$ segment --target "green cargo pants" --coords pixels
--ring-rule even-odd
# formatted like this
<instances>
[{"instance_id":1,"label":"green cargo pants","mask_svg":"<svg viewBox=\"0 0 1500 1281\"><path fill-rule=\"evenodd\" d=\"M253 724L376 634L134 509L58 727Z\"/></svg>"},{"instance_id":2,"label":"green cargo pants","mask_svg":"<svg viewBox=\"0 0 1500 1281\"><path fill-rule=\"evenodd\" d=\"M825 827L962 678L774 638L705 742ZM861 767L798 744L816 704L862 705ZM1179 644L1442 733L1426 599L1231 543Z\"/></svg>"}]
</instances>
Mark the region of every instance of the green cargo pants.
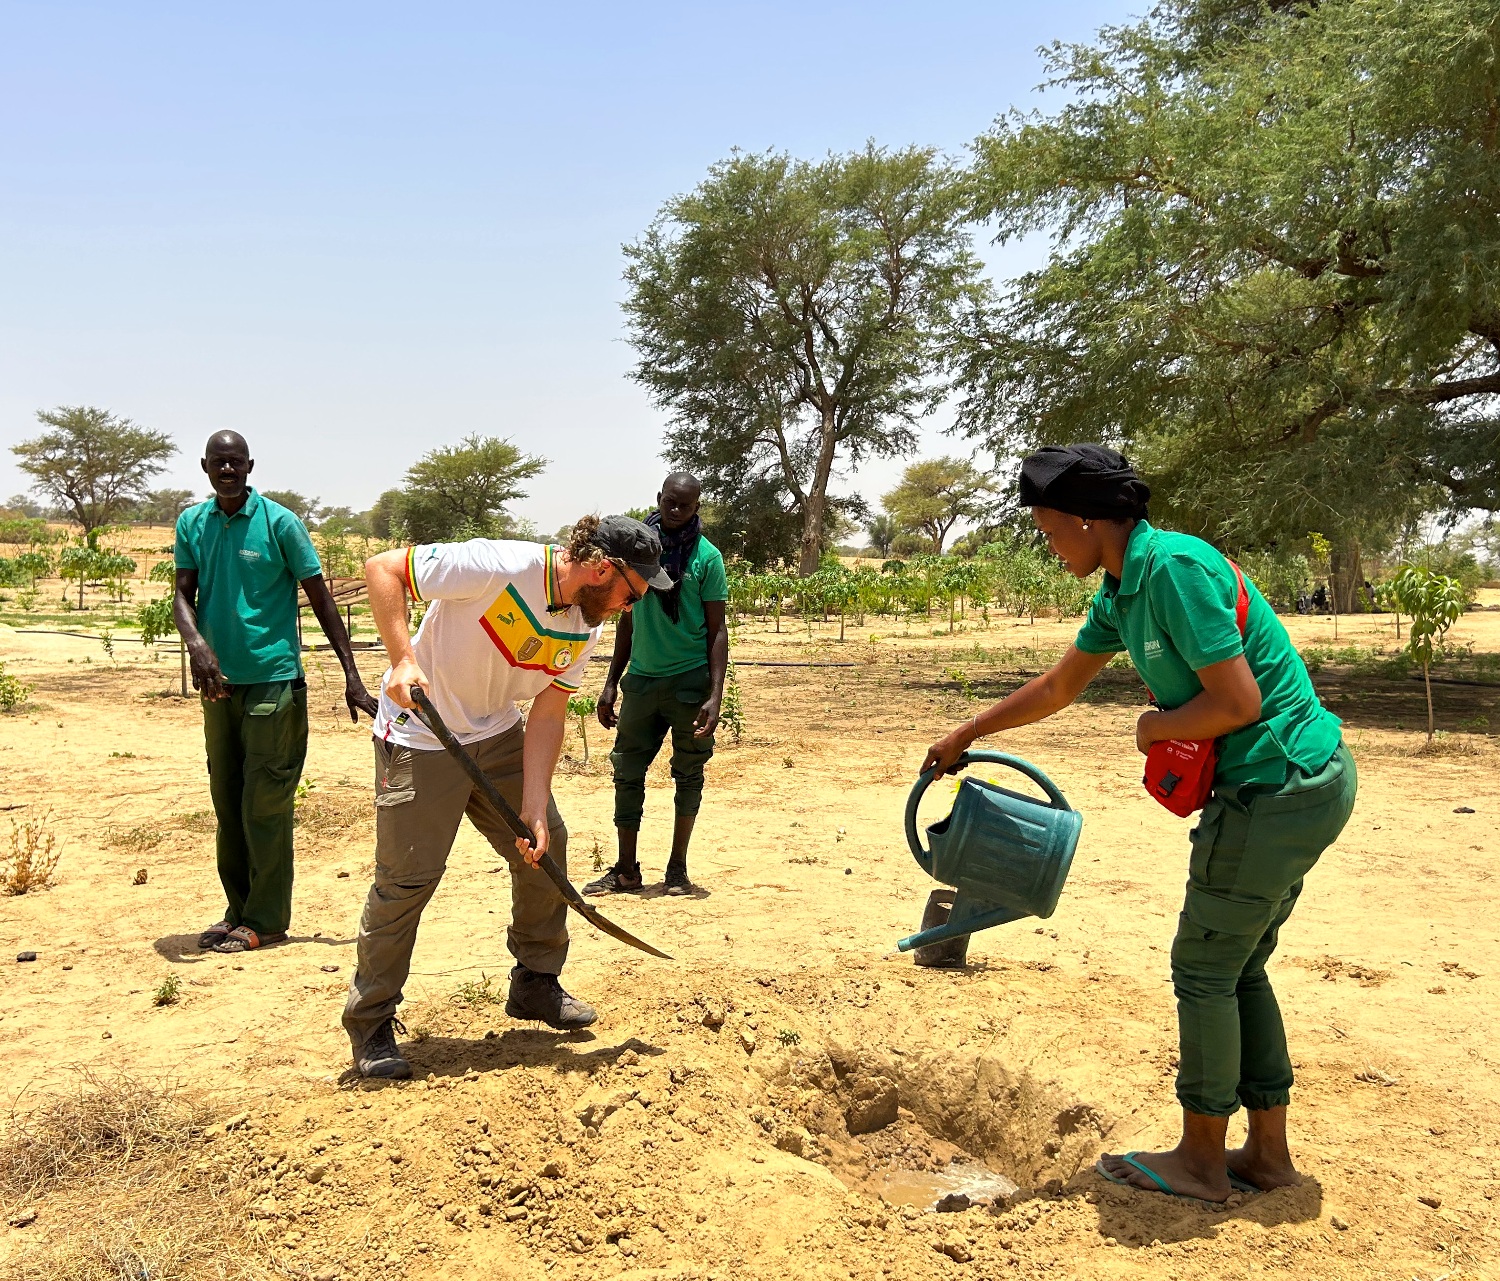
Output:
<instances>
[{"instance_id":1,"label":"green cargo pants","mask_svg":"<svg viewBox=\"0 0 1500 1281\"><path fill-rule=\"evenodd\" d=\"M217 820L217 869L227 900L224 919L233 926L244 925L260 934L285 933L290 923L293 880L293 828L295 795L305 759L308 737L306 684L301 679L234 686L228 699L202 701L211 796Z\"/></svg>"},{"instance_id":2,"label":"green cargo pants","mask_svg":"<svg viewBox=\"0 0 1500 1281\"><path fill-rule=\"evenodd\" d=\"M1293 1076L1281 1015L1265 966L1277 945L1279 929L1292 913L1306 874L1342 831L1353 809L1357 790L1355 763L1343 744L1315 776L1293 769L1290 780L1279 788L1251 785L1215 789L1191 835L1190 878L1172 954L1172 972L1179 1013L1180 1054L1176 1093L1185 1110L1204 1115L1229 1117L1242 1105L1256 1111L1288 1104Z\"/></svg>"},{"instance_id":3,"label":"green cargo pants","mask_svg":"<svg viewBox=\"0 0 1500 1281\"><path fill-rule=\"evenodd\" d=\"M714 736L694 738L693 727L700 706L708 698L711 684L708 666L685 673L659 678L627 673L619 682L622 696L614 748L611 753L615 791L615 826L637 832L643 819L646 775L670 730L672 738L671 772L675 785L675 814L688 817L699 813L704 782L704 767L713 754Z\"/></svg>"}]
</instances>

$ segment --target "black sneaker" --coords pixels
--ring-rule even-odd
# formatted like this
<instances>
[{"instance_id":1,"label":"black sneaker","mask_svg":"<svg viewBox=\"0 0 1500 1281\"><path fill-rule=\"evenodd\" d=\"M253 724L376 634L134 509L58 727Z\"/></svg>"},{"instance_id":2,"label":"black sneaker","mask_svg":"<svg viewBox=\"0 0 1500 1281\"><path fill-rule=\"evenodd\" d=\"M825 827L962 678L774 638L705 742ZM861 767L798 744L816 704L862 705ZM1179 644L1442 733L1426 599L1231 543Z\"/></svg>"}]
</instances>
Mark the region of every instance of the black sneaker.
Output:
<instances>
[{"instance_id":1,"label":"black sneaker","mask_svg":"<svg viewBox=\"0 0 1500 1281\"><path fill-rule=\"evenodd\" d=\"M639 892L643 886L643 878L638 864L628 871L617 864L599 878L583 886L582 894L593 896L598 896L619 893L630 893Z\"/></svg>"},{"instance_id":2,"label":"black sneaker","mask_svg":"<svg viewBox=\"0 0 1500 1281\"><path fill-rule=\"evenodd\" d=\"M667 894L679 896L688 894L694 888L688 877L685 863L668 862L665 874L665 890Z\"/></svg>"},{"instance_id":3,"label":"black sneaker","mask_svg":"<svg viewBox=\"0 0 1500 1281\"><path fill-rule=\"evenodd\" d=\"M395 1041L395 1033L405 1034L406 1028L398 1019L391 1017L382 1023L377 1030L354 1050L354 1063L361 1076L368 1078L405 1079L412 1077L411 1065L402 1055Z\"/></svg>"},{"instance_id":4,"label":"black sneaker","mask_svg":"<svg viewBox=\"0 0 1500 1281\"><path fill-rule=\"evenodd\" d=\"M563 989L557 976L535 972L518 965L511 970L509 993L504 1012L511 1018L541 1021L556 1030L567 1031L585 1028L596 1021L597 1013L592 1007L570 995Z\"/></svg>"}]
</instances>

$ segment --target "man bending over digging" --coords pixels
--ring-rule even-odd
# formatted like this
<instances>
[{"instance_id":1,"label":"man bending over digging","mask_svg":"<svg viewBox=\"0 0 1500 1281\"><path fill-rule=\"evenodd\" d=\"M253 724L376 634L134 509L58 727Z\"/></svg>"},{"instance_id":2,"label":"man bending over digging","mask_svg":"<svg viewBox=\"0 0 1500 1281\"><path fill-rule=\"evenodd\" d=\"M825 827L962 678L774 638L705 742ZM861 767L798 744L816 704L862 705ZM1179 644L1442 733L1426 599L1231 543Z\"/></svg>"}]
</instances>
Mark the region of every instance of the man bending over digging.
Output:
<instances>
[{"instance_id":1,"label":"man bending over digging","mask_svg":"<svg viewBox=\"0 0 1500 1281\"><path fill-rule=\"evenodd\" d=\"M647 524L661 531L663 566L674 586L647 598L633 614L622 618L616 632L614 653L596 712L605 729L619 727L611 757L614 773L618 857L615 866L583 889L589 895L639 891L644 884L636 850L645 801L645 778L669 731L672 737L671 770L675 785L675 826L664 880L668 895L688 894L687 851L702 797L705 765L712 756L728 663L725 611L727 580L722 554L702 535L699 517L700 484L693 475L680 471L667 476ZM618 715L614 706L620 688L626 696Z\"/></svg>"},{"instance_id":2,"label":"man bending over digging","mask_svg":"<svg viewBox=\"0 0 1500 1281\"><path fill-rule=\"evenodd\" d=\"M421 914L437 887L464 815L510 864L512 908L507 947L518 962L511 971L506 1014L564 1030L586 1027L597 1019L593 1008L565 992L558 979L569 950L565 900L536 865L547 852L566 870L567 830L551 796L551 781L563 740L569 695L576 692L603 620L631 609L652 588L669 589L656 532L631 518L589 516L576 523L567 548L488 539L387 550L365 563L372 613L390 659L374 728L376 829L375 876L359 925L356 967L343 1017L358 1071L365 1077L408 1078L412 1070L396 1046L397 1017ZM451 730L519 814L533 835L529 843L517 838L413 712L412 687L421 686ZM432 602L414 640L408 633L406 600ZM524 728L516 701L533 699Z\"/></svg>"},{"instance_id":3,"label":"man bending over digging","mask_svg":"<svg viewBox=\"0 0 1500 1281\"><path fill-rule=\"evenodd\" d=\"M344 671L346 703L353 721L361 709L373 717L377 707L359 677L345 625L322 577L319 559L301 519L247 485L254 463L245 440L227 430L210 437L201 464L216 497L183 512L176 525L174 615L202 701L211 795L217 819L217 868L227 901L223 919L200 934L199 948L235 954L286 940L290 920L293 877L293 810L308 739L306 696L297 622L299 581Z\"/></svg>"}]
</instances>

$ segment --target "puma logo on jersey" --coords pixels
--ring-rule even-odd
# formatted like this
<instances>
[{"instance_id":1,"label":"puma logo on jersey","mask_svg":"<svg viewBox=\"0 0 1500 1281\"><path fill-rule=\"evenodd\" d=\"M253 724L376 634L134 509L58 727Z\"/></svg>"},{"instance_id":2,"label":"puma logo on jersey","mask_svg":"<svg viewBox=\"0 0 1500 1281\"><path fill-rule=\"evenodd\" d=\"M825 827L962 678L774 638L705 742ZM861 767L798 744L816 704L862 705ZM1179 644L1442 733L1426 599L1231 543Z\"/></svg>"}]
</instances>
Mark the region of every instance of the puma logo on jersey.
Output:
<instances>
[{"instance_id":1,"label":"puma logo on jersey","mask_svg":"<svg viewBox=\"0 0 1500 1281\"><path fill-rule=\"evenodd\" d=\"M587 634L551 630L541 624L512 585L482 614L479 624L512 665L529 670L539 670L556 677L570 666L589 638Z\"/></svg>"}]
</instances>

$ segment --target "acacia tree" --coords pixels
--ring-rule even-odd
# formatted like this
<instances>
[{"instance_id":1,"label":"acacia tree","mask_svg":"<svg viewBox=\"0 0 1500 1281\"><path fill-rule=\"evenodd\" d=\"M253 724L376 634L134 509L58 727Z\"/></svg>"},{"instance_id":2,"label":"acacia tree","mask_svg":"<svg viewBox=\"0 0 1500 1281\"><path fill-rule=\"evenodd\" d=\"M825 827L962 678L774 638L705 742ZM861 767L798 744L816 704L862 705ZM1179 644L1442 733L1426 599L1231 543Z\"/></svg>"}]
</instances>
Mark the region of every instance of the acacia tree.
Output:
<instances>
[{"instance_id":1,"label":"acacia tree","mask_svg":"<svg viewBox=\"0 0 1500 1281\"><path fill-rule=\"evenodd\" d=\"M410 467L395 500L392 524L404 529L404 537L416 542L440 541L457 537L495 536L508 532L509 524L504 505L525 493L522 483L545 470L547 459L526 455L509 440L469 435L456 446L433 449Z\"/></svg>"},{"instance_id":2,"label":"acacia tree","mask_svg":"<svg viewBox=\"0 0 1500 1281\"><path fill-rule=\"evenodd\" d=\"M319 497L308 498L297 491L264 490L261 496L286 508L305 524L314 521L321 510Z\"/></svg>"},{"instance_id":3,"label":"acacia tree","mask_svg":"<svg viewBox=\"0 0 1500 1281\"><path fill-rule=\"evenodd\" d=\"M872 517L865 526L865 531L869 539L871 550L882 559L888 556L892 545L900 530L899 524L890 514L883 512Z\"/></svg>"},{"instance_id":4,"label":"acacia tree","mask_svg":"<svg viewBox=\"0 0 1500 1281\"><path fill-rule=\"evenodd\" d=\"M144 429L105 410L88 406L63 406L51 411L37 411L37 419L52 430L12 447L20 468L34 478L33 489L49 498L82 527L85 544L95 547L99 530L123 517L133 506L145 498L150 479L165 469L165 461L178 451L165 434Z\"/></svg>"},{"instance_id":5,"label":"acacia tree","mask_svg":"<svg viewBox=\"0 0 1500 1281\"><path fill-rule=\"evenodd\" d=\"M195 494L191 489L163 488L148 492L139 507L139 517L152 526L159 524L173 524L181 513L195 502Z\"/></svg>"},{"instance_id":6,"label":"acacia tree","mask_svg":"<svg viewBox=\"0 0 1500 1281\"><path fill-rule=\"evenodd\" d=\"M966 460L948 457L913 462L906 467L900 483L882 498L884 507L901 526L922 531L932 540L932 553L941 554L948 534L959 520L976 518L987 511L993 490L991 480Z\"/></svg>"},{"instance_id":7,"label":"acacia tree","mask_svg":"<svg viewBox=\"0 0 1500 1281\"><path fill-rule=\"evenodd\" d=\"M1101 437L1129 448L1174 524L1242 545L1321 529L1332 535L1342 580L1358 578L1351 541L1425 510L1500 507L1500 54L1500 23L1493 0L1325 0L1315 3L1167 0L1143 23L1105 30L1093 46L1053 46L1051 86L1073 91L1073 100L1051 117L1011 113L977 142L976 213L994 219L1002 239L1047 229L1056 237L1048 265L1013 282L999 307L972 312L965 327L960 426L998 448Z\"/></svg>"},{"instance_id":8,"label":"acacia tree","mask_svg":"<svg viewBox=\"0 0 1500 1281\"><path fill-rule=\"evenodd\" d=\"M836 471L870 456L901 456L915 448L914 426L943 400L944 336L962 306L979 306L984 296L979 265L971 250L958 174L930 148L887 151L871 144L864 150L813 164L776 153L737 154L714 166L695 192L670 200L640 240L626 246L627 316L639 360L632 375L671 416L666 456L701 476L706 497L721 509L734 505L747 489L768 483L785 495L801 526L797 557L802 576L817 571Z\"/></svg>"}]
</instances>

